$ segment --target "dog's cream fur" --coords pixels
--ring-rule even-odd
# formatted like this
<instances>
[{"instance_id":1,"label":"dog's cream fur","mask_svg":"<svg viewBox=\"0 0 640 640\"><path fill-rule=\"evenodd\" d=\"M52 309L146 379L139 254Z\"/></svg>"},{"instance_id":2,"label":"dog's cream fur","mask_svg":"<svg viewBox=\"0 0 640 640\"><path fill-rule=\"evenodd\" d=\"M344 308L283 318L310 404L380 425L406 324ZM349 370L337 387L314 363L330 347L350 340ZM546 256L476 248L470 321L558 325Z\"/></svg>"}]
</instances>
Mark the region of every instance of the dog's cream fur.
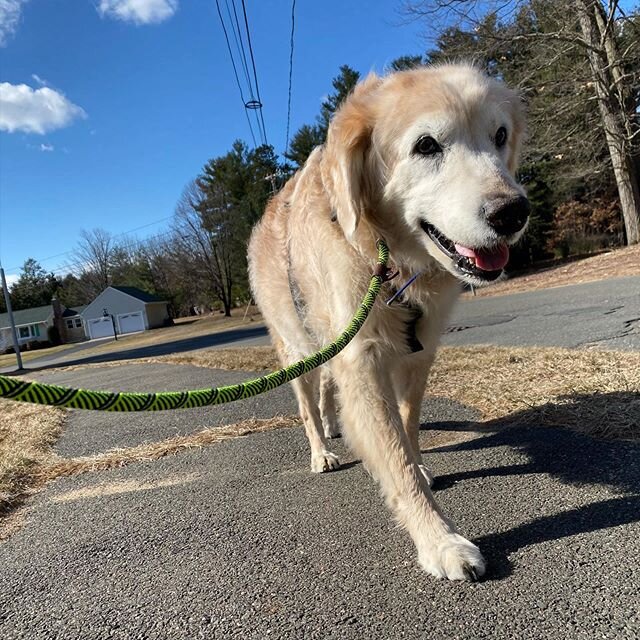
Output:
<instances>
[{"instance_id":1,"label":"dog's cream fur","mask_svg":"<svg viewBox=\"0 0 640 640\"><path fill-rule=\"evenodd\" d=\"M470 247L492 247L499 241L514 243L522 232L500 240L481 214L482 204L496 194L511 196L524 193L514 179L523 122L517 95L467 65L447 65L398 73L382 78L372 75L359 85L334 116L325 145L314 150L304 166L271 202L253 233L249 248L250 278L255 295L283 364L298 360L329 342L348 324L367 287L375 261L377 237L386 238L401 284L417 271L424 272L407 291L403 299L423 313L415 328L423 350L411 354L405 334L411 312L406 304L384 305L392 286L387 284L363 328L346 350L330 362L331 373L315 371L293 382L311 449L311 470L321 472L339 467L326 442L337 430L332 384L339 390L341 420L346 441L378 483L394 516L414 539L421 566L432 575L457 580L482 576L486 565L478 548L458 534L453 524L445 517L430 492L431 475L422 462L418 439L420 409L428 374L442 330L461 287L453 264L419 226L422 219L431 222L450 239ZM415 156L414 141L427 134L439 141L445 151L438 159ZM501 125L508 130L508 142L499 150L492 139ZM299 297L297 310L292 298L291 281Z\"/></svg>"}]
</instances>

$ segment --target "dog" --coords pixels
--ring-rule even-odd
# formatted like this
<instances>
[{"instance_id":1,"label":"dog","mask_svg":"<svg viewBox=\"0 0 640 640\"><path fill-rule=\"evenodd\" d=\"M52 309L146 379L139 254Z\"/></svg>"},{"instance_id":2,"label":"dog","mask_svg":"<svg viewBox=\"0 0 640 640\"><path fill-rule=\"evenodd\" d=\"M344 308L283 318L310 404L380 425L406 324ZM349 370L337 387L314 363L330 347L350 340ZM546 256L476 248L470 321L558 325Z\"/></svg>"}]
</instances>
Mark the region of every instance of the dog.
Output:
<instances>
[{"instance_id":1,"label":"dog","mask_svg":"<svg viewBox=\"0 0 640 640\"><path fill-rule=\"evenodd\" d=\"M520 239L528 222L529 203L515 176L524 127L523 109L518 94L468 64L448 64L398 72L382 77L370 74L339 107L330 124L325 145L315 148L304 165L269 202L249 241L248 257L251 286L283 365L303 358L334 339L349 323L368 285L376 260L376 239L385 238L398 279L386 284L362 329L344 351L329 362L330 372L316 370L292 382L311 450L311 469L318 473L339 468L339 463L327 440L338 431L333 386L338 390L342 431L347 443L378 483L392 514L414 540L420 566L433 576L455 580L477 580L485 573L485 561L479 549L459 533L437 504L431 492L432 474L423 464L418 439L420 411L428 374L446 321L464 282L480 287L500 277L507 262L510 247ZM415 274L417 278L396 302L388 305L383 301Z\"/></svg>"}]
</instances>

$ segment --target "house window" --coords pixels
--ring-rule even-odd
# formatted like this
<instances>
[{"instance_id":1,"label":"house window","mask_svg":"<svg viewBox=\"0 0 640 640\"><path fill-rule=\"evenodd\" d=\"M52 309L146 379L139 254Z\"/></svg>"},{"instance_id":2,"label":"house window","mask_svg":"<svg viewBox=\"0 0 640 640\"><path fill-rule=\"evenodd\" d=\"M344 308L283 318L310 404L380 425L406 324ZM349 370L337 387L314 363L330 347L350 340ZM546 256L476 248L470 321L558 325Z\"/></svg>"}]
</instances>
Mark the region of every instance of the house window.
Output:
<instances>
[{"instance_id":1,"label":"house window","mask_svg":"<svg viewBox=\"0 0 640 640\"><path fill-rule=\"evenodd\" d=\"M82 326L82 319L80 318L75 318L75 327L77 328L81 328Z\"/></svg>"},{"instance_id":2,"label":"house window","mask_svg":"<svg viewBox=\"0 0 640 640\"><path fill-rule=\"evenodd\" d=\"M23 326L18 328L19 334L20 339L27 339L31 337L40 337L40 326L36 324L34 325Z\"/></svg>"},{"instance_id":3,"label":"house window","mask_svg":"<svg viewBox=\"0 0 640 640\"><path fill-rule=\"evenodd\" d=\"M67 319L66 322L66 327L69 329L73 329L73 320L69 319Z\"/></svg>"}]
</instances>

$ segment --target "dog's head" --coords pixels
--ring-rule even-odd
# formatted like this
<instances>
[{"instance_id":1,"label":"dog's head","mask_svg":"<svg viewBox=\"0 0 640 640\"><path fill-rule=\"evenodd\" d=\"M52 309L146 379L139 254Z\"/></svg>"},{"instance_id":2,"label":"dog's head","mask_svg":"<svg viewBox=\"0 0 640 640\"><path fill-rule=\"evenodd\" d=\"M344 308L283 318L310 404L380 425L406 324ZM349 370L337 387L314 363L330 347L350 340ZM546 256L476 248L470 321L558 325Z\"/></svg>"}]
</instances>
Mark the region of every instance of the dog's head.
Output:
<instances>
[{"instance_id":1,"label":"dog's head","mask_svg":"<svg viewBox=\"0 0 640 640\"><path fill-rule=\"evenodd\" d=\"M328 187L340 223L347 237L353 240L362 217L387 238L396 258L404 259L415 266L427 266L434 259L459 278L477 285L494 280L501 274L509 256L509 247L521 237L528 222L529 204L522 188L514 178L524 126L521 104L517 95L502 84L465 65L442 65L393 74L383 79L371 75L359 85L336 114L331 124L323 157L323 178Z\"/></svg>"}]
</instances>

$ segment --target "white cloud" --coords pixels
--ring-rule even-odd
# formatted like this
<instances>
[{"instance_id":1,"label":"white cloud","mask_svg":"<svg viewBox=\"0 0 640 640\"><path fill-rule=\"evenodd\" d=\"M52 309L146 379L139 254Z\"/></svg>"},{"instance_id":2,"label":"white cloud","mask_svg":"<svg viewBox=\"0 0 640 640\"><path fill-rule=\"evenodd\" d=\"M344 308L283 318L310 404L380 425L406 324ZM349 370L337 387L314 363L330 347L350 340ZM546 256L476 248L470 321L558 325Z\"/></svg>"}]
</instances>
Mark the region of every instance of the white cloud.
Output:
<instances>
[{"instance_id":1,"label":"white cloud","mask_svg":"<svg viewBox=\"0 0 640 640\"><path fill-rule=\"evenodd\" d=\"M54 146L50 144L45 143L41 143L39 147L40 151L45 152L50 152L54 151Z\"/></svg>"},{"instance_id":2,"label":"white cloud","mask_svg":"<svg viewBox=\"0 0 640 640\"><path fill-rule=\"evenodd\" d=\"M100 0L97 10L102 17L110 17L127 22L132 22L138 25L156 23L161 22L173 16L178 7L178 0Z\"/></svg>"},{"instance_id":3,"label":"white cloud","mask_svg":"<svg viewBox=\"0 0 640 640\"><path fill-rule=\"evenodd\" d=\"M0 47L6 46L9 40L16 30L20 19L22 5L28 0L0 0Z\"/></svg>"},{"instance_id":4,"label":"white cloud","mask_svg":"<svg viewBox=\"0 0 640 640\"><path fill-rule=\"evenodd\" d=\"M4 82L0 84L0 129L11 133L17 131L42 134L67 126L76 118L86 118L86 113L82 108L72 103L61 93L48 87L34 89L24 84L14 85Z\"/></svg>"},{"instance_id":5,"label":"white cloud","mask_svg":"<svg viewBox=\"0 0 640 640\"><path fill-rule=\"evenodd\" d=\"M48 82L36 74L35 73L31 75L32 78L38 85L43 86L47 86Z\"/></svg>"}]
</instances>

